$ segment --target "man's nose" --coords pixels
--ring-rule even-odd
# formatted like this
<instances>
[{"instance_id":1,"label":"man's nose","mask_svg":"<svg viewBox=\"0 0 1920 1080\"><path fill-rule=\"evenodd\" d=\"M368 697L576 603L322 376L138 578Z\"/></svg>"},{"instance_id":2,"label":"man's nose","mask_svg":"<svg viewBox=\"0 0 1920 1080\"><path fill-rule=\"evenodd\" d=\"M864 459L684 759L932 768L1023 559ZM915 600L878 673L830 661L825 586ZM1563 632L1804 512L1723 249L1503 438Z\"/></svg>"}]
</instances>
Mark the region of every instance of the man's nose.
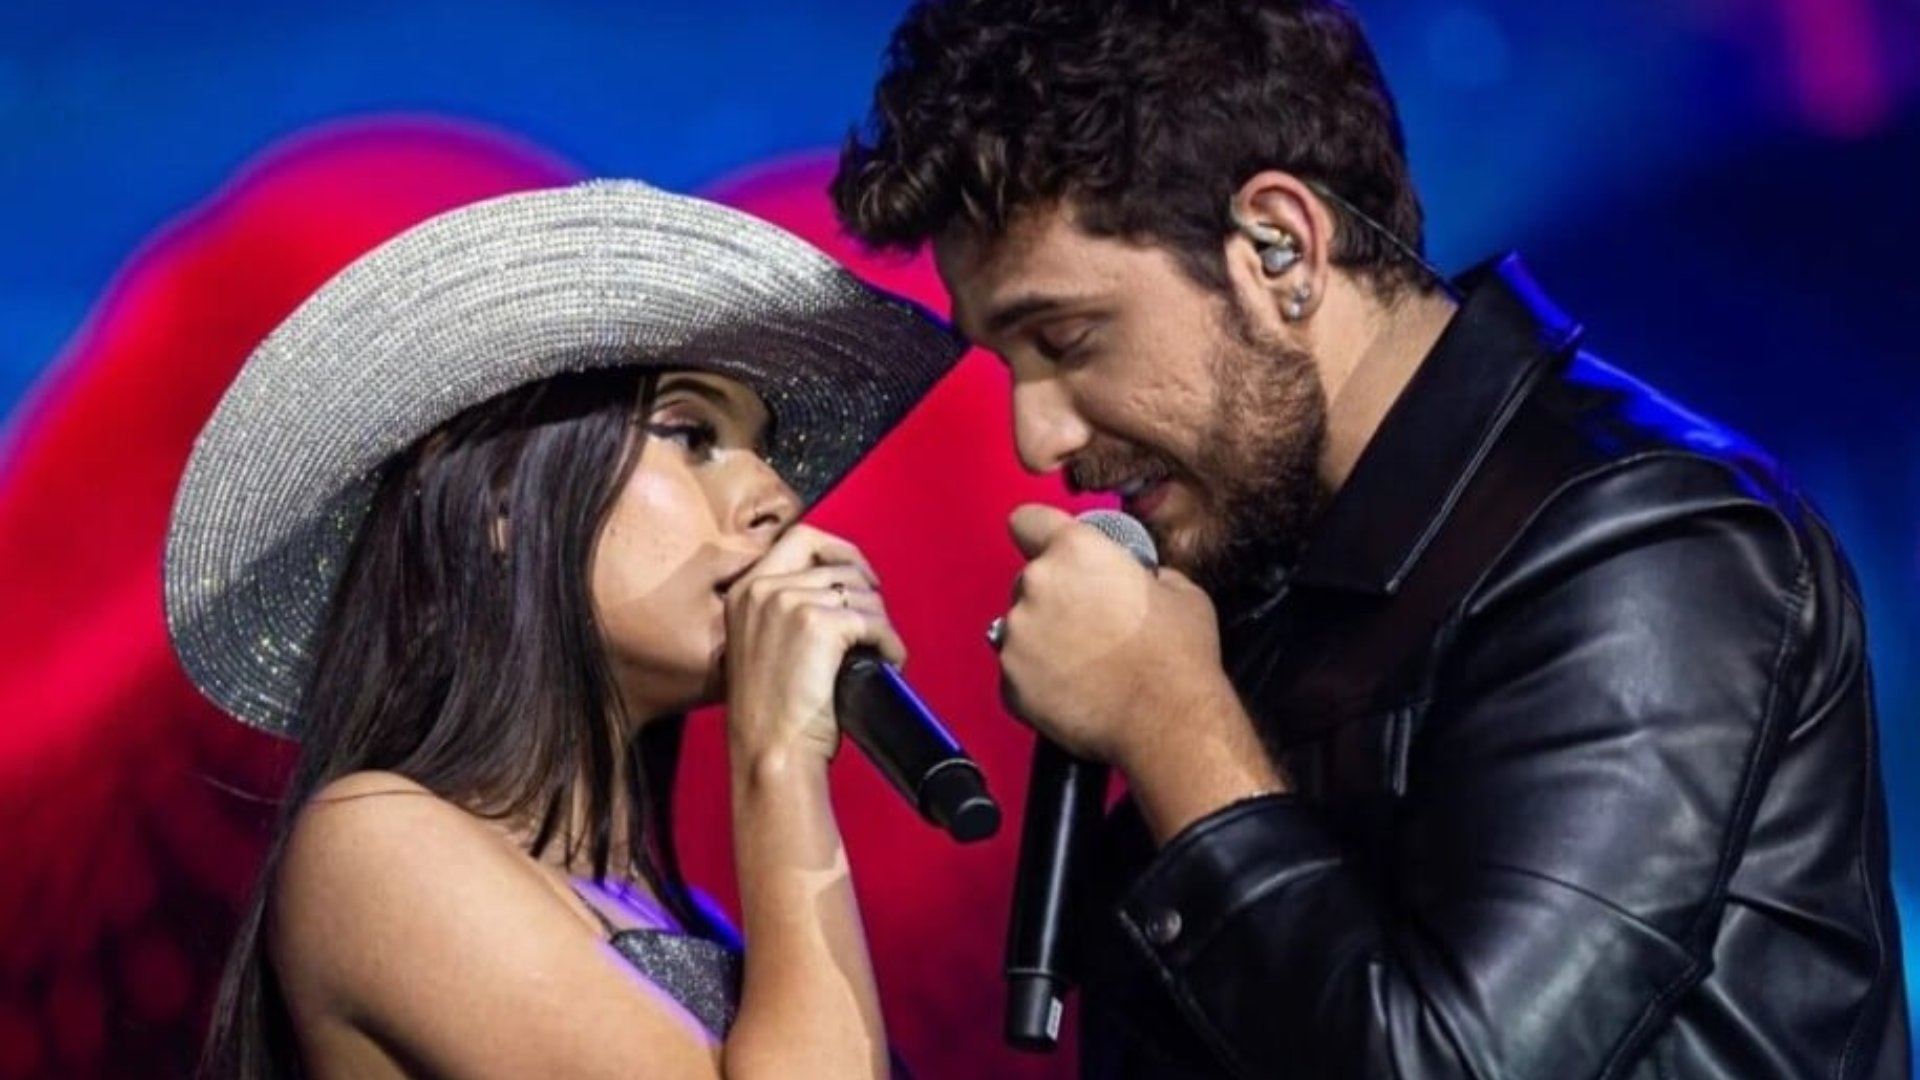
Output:
<instances>
[{"instance_id":1,"label":"man's nose","mask_svg":"<svg viewBox=\"0 0 1920 1080\"><path fill-rule=\"evenodd\" d=\"M1080 416L1064 386L1055 378L1016 379L1012 401L1012 408L1016 449L1023 466L1030 472L1040 475L1056 471L1087 445L1090 435L1089 427Z\"/></svg>"}]
</instances>

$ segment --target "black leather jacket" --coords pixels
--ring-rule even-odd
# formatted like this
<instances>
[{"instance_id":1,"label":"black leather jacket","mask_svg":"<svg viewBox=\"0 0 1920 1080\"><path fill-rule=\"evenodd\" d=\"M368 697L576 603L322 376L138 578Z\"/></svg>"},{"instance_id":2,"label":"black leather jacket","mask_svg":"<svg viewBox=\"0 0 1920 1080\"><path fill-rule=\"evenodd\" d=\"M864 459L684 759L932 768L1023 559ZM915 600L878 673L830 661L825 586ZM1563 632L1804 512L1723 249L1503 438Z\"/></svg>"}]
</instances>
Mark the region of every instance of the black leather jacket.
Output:
<instances>
[{"instance_id":1,"label":"black leather jacket","mask_svg":"<svg viewBox=\"0 0 1920 1080\"><path fill-rule=\"evenodd\" d=\"M1284 587L1274 596L1223 600L1228 672L1298 792L1233 805L1194 825L1155 854L1128 803L1108 821L1084 911L1082 1062L1087 1077L1484 1078L1907 1078L1908 1035L1862 610L1853 579L1826 525L1758 449L1577 350L1578 331L1508 258L1463 277L1464 304L1370 444Z\"/></svg>"}]
</instances>

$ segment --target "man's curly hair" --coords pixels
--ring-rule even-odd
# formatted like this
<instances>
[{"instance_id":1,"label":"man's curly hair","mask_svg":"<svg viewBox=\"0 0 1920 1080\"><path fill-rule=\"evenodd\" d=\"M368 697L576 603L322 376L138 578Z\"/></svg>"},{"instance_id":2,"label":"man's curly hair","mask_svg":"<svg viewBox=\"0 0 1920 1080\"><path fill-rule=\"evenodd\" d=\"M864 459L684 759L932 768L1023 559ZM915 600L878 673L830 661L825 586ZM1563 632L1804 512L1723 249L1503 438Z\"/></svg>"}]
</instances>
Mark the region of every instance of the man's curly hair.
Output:
<instances>
[{"instance_id":1,"label":"man's curly hair","mask_svg":"<svg viewBox=\"0 0 1920 1080\"><path fill-rule=\"evenodd\" d=\"M1203 286L1224 287L1221 241L1232 226L1226 215L1229 197L1255 172L1274 167L1322 185L1338 196L1327 203L1337 222L1332 262L1367 279L1385 299L1406 285L1424 291L1435 285L1422 268L1340 205L1342 199L1421 252L1423 213L1412 185L1397 110L1357 19L1342 4L1323 0L917 0L893 35L866 128L849 134L831 190L842 224L870 247L912 250L955 227L992 240L1025 210L1068 204L1089 233L1162 244L1176 254L1186 271Z\"/></svg>"}]
</instances>

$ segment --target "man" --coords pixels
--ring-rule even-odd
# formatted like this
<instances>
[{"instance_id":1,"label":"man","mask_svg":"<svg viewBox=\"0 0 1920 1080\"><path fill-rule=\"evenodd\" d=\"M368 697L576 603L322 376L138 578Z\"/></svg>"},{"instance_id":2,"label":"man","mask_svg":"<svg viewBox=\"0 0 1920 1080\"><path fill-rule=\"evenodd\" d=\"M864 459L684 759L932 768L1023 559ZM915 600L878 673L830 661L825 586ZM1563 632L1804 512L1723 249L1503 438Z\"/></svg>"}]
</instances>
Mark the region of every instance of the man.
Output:
<instances>
[{"instance_id":1,"label":"man","mask_svg":"<svg viewBox=\"0 0 1920 1080\"><path fill-rule=\"evenodd\" d=\"M932 246L960 328L1010 367L1016 444L1025 466L1119 498L1156 536L1164 567L1157 576L1059 512L1023 507L1011 526L1028 559L1000 638L1004 689L1015 713L1072 752L1122 769L1130 796L1109 820L1085 923L1083 1069L1096 1077L1907 1077L1905 1010L1860 602L1828 527L1759 450L1579 350L1579 331L1507 256L1445 283L1420 258L1422 223L1393 102L1354 17L1325 0L959 0L914 5L896 34L869 128L849 141L833 193L847 227L877 247Z\"/></svg>"}]
</instances>

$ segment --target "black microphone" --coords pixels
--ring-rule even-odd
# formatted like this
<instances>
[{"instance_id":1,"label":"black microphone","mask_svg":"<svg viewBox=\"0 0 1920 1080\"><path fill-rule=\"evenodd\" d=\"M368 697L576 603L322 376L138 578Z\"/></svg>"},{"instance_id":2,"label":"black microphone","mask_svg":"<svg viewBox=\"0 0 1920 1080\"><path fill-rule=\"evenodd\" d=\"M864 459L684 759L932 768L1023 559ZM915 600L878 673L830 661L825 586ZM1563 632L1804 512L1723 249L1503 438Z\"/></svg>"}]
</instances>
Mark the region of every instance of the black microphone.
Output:
<instances>
[{"instance_id":1,"label":"black microphone","mask_svg":"<svg viewBox=\"0 0 1920 1080\"><path fill-rule=\"evenodd\" d=\"M902 678L899 671L870 646L858 646L848 651L835 682L835 708L839 727L925 819L947 831L957 841L968 844L996 834L1001 820L1000 808L987 791L983 772Z\"/></svg>"},{"instance_id":2,"label":"black microphone","mask_svg":"<svg viewBox=\"0 0 1920 1080\"><path fill-rule=\"evenodd\" d=\"M1109 773L1107 766L1075 758L1050 740L1037 738L1031 768L1004 965L1008 986L1004 1034L1008 1044L1020 1050L1050 1052L1057 1047L1065 996L1073 981L1074 947L1065 917L1074 903L1073 884L1081 878L1093 832L1103 811ZM1078 517L1126 549L1149 571L1158 568L1158 551L1144 526L1130 515L1110 510L1093 510Z\"/></svg>"}]
</instances>

